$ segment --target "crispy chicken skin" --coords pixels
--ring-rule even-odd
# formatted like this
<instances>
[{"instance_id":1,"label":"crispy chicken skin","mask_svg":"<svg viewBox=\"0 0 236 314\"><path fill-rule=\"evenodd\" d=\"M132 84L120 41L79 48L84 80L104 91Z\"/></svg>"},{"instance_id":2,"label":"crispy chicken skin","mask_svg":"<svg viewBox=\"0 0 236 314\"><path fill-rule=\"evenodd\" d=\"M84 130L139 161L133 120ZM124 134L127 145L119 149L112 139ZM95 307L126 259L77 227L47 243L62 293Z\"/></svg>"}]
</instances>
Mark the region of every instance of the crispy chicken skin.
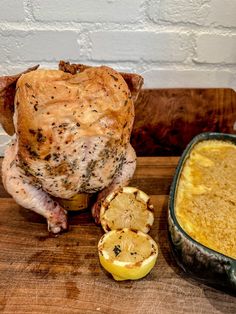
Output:
<instances>
[{"instance_id":1,"label":"crispy chicken skin","mask_svg":"<svg viewBox=\"0 0 236 314\"><path fill-rule=\"evenodd\" d=\"M16 85L16 83L20 76L25 73L35 70L40 66L38 65L35 66L31 68L30 68L23 72L16 75L10 76L6 76L0 77L0 123L3 127L6 132L10 135L13 135L15 132L13 123L14 101Z\"/></svg>"},{"instance_id":2,"label":"crispy chicken skin","mask_svg":"<svg viewBox=\"0 0 236 314\"><path fill-rule=\"evenodd\" d=\"M92 212L97 222L99 222L100 201L112 190L127 184L134 173L136 161L136 155L129 142L134 118L134 100L137 96L143 81L141 77L137 75L119 73L108 67L88 67L80 65L73 69L76 65L60 62L60 70L34 70L20 76L16 84L14 123L16 134L16 139L8 149L3 165L3 182L6 189L20 205L33 210L46 217L50 231L57 233L67 228L66 213L57 202L51 200L51 196L68 199L79 193L92 193L99 192L97 202L93 205Z\"/></svg>"}]
</instances>

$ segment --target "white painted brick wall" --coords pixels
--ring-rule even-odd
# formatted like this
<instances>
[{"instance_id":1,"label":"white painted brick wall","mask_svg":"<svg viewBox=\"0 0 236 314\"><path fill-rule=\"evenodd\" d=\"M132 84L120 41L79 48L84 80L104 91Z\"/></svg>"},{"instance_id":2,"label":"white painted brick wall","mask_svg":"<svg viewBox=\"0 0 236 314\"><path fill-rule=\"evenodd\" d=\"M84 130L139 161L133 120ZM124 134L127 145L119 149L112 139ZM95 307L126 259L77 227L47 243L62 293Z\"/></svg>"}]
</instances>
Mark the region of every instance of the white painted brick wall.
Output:
<instances>
[{"instance_id":1,"label":"white painted brick wall","mask_svg":"<svg viewBox=\"0 0 236 314\"><path fill-rule=\"evenodd\" d=\"M222 26L231 28L232 27L236 27L236 1L234 0L212 0L210 3L211 5L207 21L208 21L209 24L212 24L216 26Z\"/></svg>"},{"instance_id":2,"label":"white painted brick wall","mask_svg":"<svg viewBox=\"0 0 236 314\"><path fill-rule=\"evenodd\" d=\"M123 22L132 23L136 21L141 17L140 6L143 1L141 0L113 0L109 1L105 0L76 0L56 0L52 1L48 0L35 0L32 2L33 14L36 20L41 21L56 21L63 22L67 21L88 22L95 22L93 23L102 22Z\"/></svg>"},{"instance_id":3,"label":"white painted brick wall","mask_svg":"<svg viewBox=\"0 0 236 314\"><path fill-rule=\"evenodd\" d=\"M138 62L141 60L148 62L162 61L167 62L183 62L188 56L188 49L190 49L190 36L185 32L177 33L179 32L163 32L137 31L100 31L96 32L92 32L89 37L91 41L91 59L97 61L133 61Z\"/></svg>"},{"instance_id":4,"label":"white painted brick wall","mask_svg":"<svg viewBox=\"0 0 236 314\"><path fill-rule=\"evenodd\" d=\"M196 56L195 60L198 62L203 63L226 64L234 64L236 60L236 35L225 35L205 34L201 34L197 36L196 43Z\"/></svg>"},{"instance_id":5,"label":"white painted brick wall","mask_svg":"<svg viewBox=\"0 0 236 314\"><path fill-rule=\"evenodd\" d=\"M236 0L85 0L0 0L0 75L15 73L38 62L43 66L56 68L58 59L67 59L73 62L79 62L93 65L106 64L123 71L134 71L143 74L146 87L229 87L236 88ZM10 139L0 130L0 155L6 141Z\"/></svg>"},{"instance_id":6,"label":"white painted brick wall","mask_svg":"<svg viewBox=\"0 0 236 314\"><path fill-rule=\"evenodd\" d=\"M166 22L177 23L181 22L182 23L196 24L203 25L209 13L209 1L203 0L197 0L193 1L189 0L161 0L157 1L153 0L151 5L148 10L150 18L155 22L168 21Z\"/></svg>"},{"instance_id":7,"label":"white painted brick wall","mask_svg":"<svg viewBox=\"0 0 236 314\"><path fill-rule=\"evenodd\" d=\"M48 62L52 61L56 61L62 58L76 59L79 55L79 46L77 42L79 38L78 34L74 31L50 30L29 30L25 31L19 30L13 30L9 31L3 31L0 35L1 50L0 57L0 62L5 62L3 61L8 60L13 63L22 62L29 62L33 61L37 62L43 60Z\"/></svg>"},{"instance_id":8,"label":"white painted brick wall","mask_svg":"<svg viewBox=\"0 0 236 314\"><path fill-rule=\"evenodd\" d=\"M150 18L155 22L167 22L174 23L191 24L195 24L205 26L212 25L216 26L231 27L236 27L236 0L151 0L151 4L148 8L148 14Z\"/></svg>"},{"instance_id":9,"label":"white painted brick wall","mask_svg":"<svg viewBox=\"0 0 236 314\"><path fill-rule=\"evenodd\" d=\"M0 21L12 22L16 22L23 21L25 18L25 12L23 4L23 1L15 0L0 0Z\"/></svg>"},{"instance_id":10,"label":"white painted brick wall","mask_svg":"<svg viewBox=\"0 0 236 314\"><path fill-rule=\"evenodd\" d=\"M163 86L166 88L181 87L192 88L193 86L204 87L211 84L213 88L214 87L219 87L224 86L227 81L229 86L236 86L236 81L234 81L236 77L234 74L228 71L220 70L221 71L214 70L216 71L204 70L193 70L189 69L183 70L169 70L160 68L160 69L149 70L143 73L147 84L150 88L156 88L156 86Z\"/></svg>"}]
</instances>

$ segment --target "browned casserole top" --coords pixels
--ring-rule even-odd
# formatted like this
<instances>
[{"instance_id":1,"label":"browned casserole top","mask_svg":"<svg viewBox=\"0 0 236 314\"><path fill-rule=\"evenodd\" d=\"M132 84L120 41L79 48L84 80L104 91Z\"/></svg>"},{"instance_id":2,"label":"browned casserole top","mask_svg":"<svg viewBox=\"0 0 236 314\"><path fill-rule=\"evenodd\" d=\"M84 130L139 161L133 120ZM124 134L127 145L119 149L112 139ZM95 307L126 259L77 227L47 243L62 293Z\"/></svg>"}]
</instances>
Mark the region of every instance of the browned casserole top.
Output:
<instances>
[{"instance_id":1,"label":"browned casserole top","mask_svg":"<svg viewBox=\"0 0 236 314\"><path fill-rule=\"evenodd\" d=\"M217 140L208 140L196 144L185 163L179 182L176 199L176 212L177 218L182 228L194 239L204 245L219 252L231 257L236 258L236 145L231 143Z\"/></svg>"}]
</instances>

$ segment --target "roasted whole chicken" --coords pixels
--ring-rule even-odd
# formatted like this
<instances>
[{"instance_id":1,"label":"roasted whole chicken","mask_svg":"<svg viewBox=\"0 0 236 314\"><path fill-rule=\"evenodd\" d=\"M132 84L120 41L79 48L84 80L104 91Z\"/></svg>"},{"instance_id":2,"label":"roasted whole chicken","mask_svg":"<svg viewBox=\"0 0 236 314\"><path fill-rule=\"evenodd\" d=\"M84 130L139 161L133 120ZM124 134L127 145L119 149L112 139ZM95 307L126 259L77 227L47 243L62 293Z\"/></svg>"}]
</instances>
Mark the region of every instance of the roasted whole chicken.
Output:
<instances>
[{"instance_id":1,"label":"roasted whole chicken","mask_svg":"<svg viewBox=\"0 0 236 314\"><path fill-rule=\"evenodd\" d=\"M96 194L97 198L92 207L92 213L98 223L100 204L105 196L116 188L127 185L134 172L136 164L136 154L129 142L134 118L134 104L143 82L142 76L134 74L120 73L106 66L94 67L66 63L61 61L58 70L51 70L32 68L16 76L0 78L0 121L7 132L11 135L15 132L15 137L10 145L6 150L2 168L2 174L4 187L12 196L18 204L44 216L47 220L49 232L58 233L67 228L67 212L56 199L68 199L80 193Z\"/></svg>"}]
</instances>

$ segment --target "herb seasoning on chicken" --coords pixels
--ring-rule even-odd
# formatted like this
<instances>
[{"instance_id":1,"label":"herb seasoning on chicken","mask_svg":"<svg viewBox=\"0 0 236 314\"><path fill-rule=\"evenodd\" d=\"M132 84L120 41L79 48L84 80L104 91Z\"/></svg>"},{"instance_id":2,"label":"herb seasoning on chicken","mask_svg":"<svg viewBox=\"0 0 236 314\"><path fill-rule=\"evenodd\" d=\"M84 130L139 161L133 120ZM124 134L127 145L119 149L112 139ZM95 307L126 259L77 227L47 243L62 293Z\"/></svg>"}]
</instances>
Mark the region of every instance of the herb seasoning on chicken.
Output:
<instances>
[{"instance_id":1,"label":"herb seasoning on chicken","mask_svg":"<svg viewBox=\"0 0 236 314\"><path fill-rule=\"evenodd\" d=\"M129 142L134 118L134 101L137 97L143 81L141 76L134 74L120 73L108 67L89 67L81 65L71 65L67 63L60 62L60 70L31 70L27 73L16 76L12 81L17 86L15 90L6 78L0 78L0 96L7 97L2 91L10 89L15 95L14 127L12 124L12 118L9 114L1 121L6 130L15 129L16 137L6 151L2 170L4 187L22 207L28 208L44 216L47 220L49 230L55 233L67 228L66 210L56 201L52 201L52 197L69 199L79 193L92 193L99 192L97 199L92 208L92 213L98 223L99 221L100 202L113 190L122 186L127 185L134 172L136 163L136 155ZM5 99L0 101L0 107L6 103ZM4 113L1 107L0 111Z\"/></svg>"}]
</instances>

